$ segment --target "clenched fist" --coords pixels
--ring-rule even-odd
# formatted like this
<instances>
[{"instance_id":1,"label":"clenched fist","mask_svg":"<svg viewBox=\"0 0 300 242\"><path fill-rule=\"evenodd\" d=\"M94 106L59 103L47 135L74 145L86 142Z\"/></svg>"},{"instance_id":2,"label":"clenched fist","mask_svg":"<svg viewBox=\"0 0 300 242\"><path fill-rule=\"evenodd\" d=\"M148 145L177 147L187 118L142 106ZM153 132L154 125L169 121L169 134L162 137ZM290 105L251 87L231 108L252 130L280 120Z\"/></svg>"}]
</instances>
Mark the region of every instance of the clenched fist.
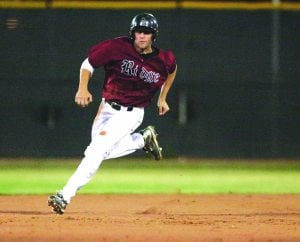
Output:
<instances>
[{"instance_id":1,"label":"clenched fist","mask_svg":"<svg viewBox=\"0 0 300 242\"><path fill-rule=\"evenodd\" d=\"M93 100L91 93L87 90L83 90L79 89L76 94L75 97L75 103L81 107L85 107L89 105Z\"/></svg>"}]
</instances>

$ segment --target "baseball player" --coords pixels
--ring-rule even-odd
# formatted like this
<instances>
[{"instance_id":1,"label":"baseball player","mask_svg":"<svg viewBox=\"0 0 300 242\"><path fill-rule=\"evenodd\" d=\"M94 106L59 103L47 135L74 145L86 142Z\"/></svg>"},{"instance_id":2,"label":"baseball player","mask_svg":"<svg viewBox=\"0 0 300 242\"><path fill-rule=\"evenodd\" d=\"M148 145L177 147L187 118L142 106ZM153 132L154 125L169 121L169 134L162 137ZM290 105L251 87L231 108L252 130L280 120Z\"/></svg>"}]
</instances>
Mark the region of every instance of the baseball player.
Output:
<instances>
[{"instance_id":1,"label":"baseball player","mask_svg":"<svg viewBox=\"0 0 300 242\"><path fill-rule=\"evenodd\" d=\"M145 109L151 102L156 92L160 89L160 93L157 103L159 115L163 115L170 110L166 98L175 78L177 67L176 61L172 52L157 48L153 44L158 35L158 23L155 17L149 13L143 13L137 15L132 19L129 36L114 38L101 42L89 49L87 58L81 64L79 86L75 98L75 103L82 107L88 106L94 99L88 89L88 84L96 68L103 67L105 72L105 78L102 91L102 99L92 127L91 140L84 153L84 157L77 169L65 185L62 190L48 198L48 205L52 207L54 213L63 214L67 206L78 190L90 181L98 169L103 160L110 159L127 155L139 149L143 149L150 154L157 160L162 159L162 150L157 141L157 134L153 126L149 126L137 132L134 131L142 124Z\"/></svg>"}]
</instances>

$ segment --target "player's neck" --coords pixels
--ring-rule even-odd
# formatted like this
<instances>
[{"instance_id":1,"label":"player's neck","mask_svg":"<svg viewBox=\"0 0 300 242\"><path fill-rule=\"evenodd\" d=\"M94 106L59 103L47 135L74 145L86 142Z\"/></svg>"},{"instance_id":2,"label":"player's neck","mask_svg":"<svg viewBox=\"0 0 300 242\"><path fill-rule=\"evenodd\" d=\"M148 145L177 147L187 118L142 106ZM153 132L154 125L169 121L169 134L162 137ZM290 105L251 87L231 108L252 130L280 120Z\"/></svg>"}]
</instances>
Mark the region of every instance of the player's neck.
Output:
<instances>
[{"instance_id":1,"label":"player's neck","mask_svg":"<svg viewBox=\"0 0 300 242\"><path fill-rule=\"evenodd\" d=\"M154 51L153 50L151 46L150 47L144 48L144 49L136 47L136 51L140 54L144 54L142 55L146 54L150 54Z\"/></svg>"}]
</instances>

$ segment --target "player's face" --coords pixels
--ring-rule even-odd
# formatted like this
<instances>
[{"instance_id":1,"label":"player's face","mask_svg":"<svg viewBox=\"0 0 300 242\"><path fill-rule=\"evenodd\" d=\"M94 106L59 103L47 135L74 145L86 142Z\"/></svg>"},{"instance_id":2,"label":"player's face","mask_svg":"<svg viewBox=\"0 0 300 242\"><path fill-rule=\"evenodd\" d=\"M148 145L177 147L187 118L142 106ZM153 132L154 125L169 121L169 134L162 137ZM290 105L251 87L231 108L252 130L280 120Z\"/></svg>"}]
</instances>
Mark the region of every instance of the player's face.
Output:
<instances>
[{"instance_id":1,"label":"player's face","mask_svg":"<svg viewBox=\"0 0 300 242\"><path fill-rule=\"evenodd\" d=\"M137 51L144 54L152 52L152 47L151 49L152 43L152 33L148 31L143 30L136 30L134 33L135 40L134 41L134 45Z\"/></svg>"}]
</instances>

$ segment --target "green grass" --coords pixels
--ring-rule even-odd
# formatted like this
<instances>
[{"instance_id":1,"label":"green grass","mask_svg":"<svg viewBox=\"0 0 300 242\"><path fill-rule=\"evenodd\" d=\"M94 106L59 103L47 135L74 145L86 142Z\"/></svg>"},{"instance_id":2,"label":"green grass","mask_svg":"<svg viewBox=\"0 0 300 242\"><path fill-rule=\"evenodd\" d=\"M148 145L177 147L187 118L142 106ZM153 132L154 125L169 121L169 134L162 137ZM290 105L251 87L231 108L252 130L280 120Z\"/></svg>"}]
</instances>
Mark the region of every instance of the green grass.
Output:
<instances>
[{"instance_id":1,"label":"green grass","mask_svg":"<svg viewBox=\"0 0 300 242\"><path fill-rule=\"evenodd\" d=\"M111 194L134 194L168 193L201 194L231 193L296 194L300 194L300 161L249 161L245 160L241 161L231 160L199 160L169 159L158 162L150 160L142 160L136 159L120 159L104 161L93 180L82 189L79 193L92 194L108 193ZM50 194L62 188L63 186L78 166L80 159L3 159L0 159L0 194Z\"/></svg>"}]
</instances>

